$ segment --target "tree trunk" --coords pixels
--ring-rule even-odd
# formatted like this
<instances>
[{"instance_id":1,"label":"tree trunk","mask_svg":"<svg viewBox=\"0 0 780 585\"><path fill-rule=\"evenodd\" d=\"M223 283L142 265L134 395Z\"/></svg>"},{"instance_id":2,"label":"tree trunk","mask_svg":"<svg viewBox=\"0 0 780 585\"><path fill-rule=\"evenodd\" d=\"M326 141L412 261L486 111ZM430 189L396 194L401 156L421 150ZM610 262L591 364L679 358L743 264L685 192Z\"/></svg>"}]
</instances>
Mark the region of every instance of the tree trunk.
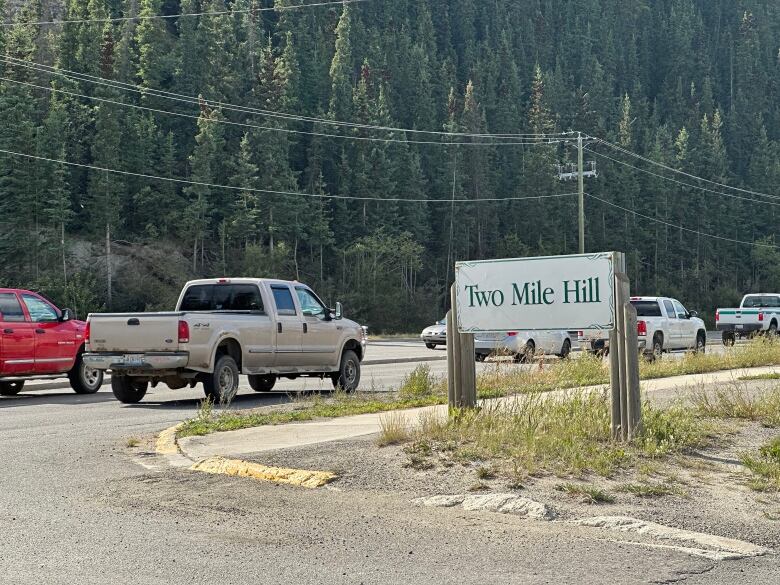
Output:
<instances>
[{"instance_id":1,"label":"tree trunk","mask_svg":"<svg viewBox=\"0 0 780 585\"><path fill-rule=\"evenodd\" d=\"M66 258L65 235L65 223L61 221L61 245L62 259L63 275L65 287L67 287L68 281Z\"/></svg>"},{"instance_id":2,"label":"tree trunk","mask_svg":"<svg viewBox=\"0 0 780 585\"><path fill-rule=\"evenodd\" d=\"M110 224L107 221L106 228L106 242L107 282L107 307L110 311L112 307L112 276L111 253Z\"/></svg>"}]
</instances>

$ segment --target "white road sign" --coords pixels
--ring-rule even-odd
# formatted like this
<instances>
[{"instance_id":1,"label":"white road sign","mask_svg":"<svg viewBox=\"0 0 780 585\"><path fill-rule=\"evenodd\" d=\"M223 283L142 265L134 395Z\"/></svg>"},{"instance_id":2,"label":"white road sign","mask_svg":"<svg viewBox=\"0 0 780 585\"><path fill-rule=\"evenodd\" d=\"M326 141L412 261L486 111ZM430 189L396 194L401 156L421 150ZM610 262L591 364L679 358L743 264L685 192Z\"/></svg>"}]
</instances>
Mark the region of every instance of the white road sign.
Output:
<instances>
[{"instance_id":1,"label":"white road sign","mask_svg":"<svg viewBox=\"0 0 780 585\"><path fill-rule=\"evenodd\" d=\"M462 333L523 330L576 330L589 329L610 330L614 328L614 277L613 252L582 255L462 262L456 263L457 306L459 329Z\"/></svg>"}]
</instances>

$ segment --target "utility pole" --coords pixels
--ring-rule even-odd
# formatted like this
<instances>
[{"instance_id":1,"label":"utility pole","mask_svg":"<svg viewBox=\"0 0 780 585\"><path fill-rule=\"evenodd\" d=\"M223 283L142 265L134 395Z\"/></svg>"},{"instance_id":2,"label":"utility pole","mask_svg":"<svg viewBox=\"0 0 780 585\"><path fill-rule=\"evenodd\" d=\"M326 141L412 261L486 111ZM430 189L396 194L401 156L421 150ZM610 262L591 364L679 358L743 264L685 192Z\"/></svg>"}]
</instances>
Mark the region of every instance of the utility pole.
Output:
<instances>
[{"instance_id":1,"label":"utility pole","mask_svg":"<svg viewBox=\"0 0 780 585\"><path fill-rule=\"evenodd\" d=\"M583 141L582 134L578 132L577 144L578 148L578 197L579 211L578 215L579 221L579 254L585 254L585 225L584 202L584 164Z\"/></svg>"}]
</instances>

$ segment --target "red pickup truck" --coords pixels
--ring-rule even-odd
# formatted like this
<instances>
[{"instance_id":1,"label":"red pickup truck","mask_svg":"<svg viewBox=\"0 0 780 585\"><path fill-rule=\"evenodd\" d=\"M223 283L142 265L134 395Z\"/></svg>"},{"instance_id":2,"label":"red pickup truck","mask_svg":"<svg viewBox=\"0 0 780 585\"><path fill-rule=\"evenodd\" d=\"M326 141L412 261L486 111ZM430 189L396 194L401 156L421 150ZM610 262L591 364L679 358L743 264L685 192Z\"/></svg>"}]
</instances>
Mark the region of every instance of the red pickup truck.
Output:
<instances>
[{"instance_id":1,"label":"red pickup truck","mask_svg":"<svg viewBox=\"0 0 780 585\"><path fill-rule=\"evenodd\" d=\"M97 392L103 381L103 372L86 367L82 359L86 335L86 323L73 319L70 309L61 310L41 296L31 291L0 288L0 395L7 396L18 394L23 388L26 379L68 377L72 388L77 394L91 394Z\"/></svg>"}]
</instances>

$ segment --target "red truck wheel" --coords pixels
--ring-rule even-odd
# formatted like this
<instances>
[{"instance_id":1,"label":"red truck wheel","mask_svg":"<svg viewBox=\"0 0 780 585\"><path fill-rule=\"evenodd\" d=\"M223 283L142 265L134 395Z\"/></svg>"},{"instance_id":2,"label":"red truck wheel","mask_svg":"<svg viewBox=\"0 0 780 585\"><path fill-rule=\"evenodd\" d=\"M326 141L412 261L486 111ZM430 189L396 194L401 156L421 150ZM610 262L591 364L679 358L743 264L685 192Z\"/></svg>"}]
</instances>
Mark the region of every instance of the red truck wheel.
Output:
<instances>
[{"instance_id":1,"label":"red truck wheel","mask_svg":"<svg viewBox=\"0 0 780 585\"><path fill-rule=\"evenodd\" d=\"M24 381L16 381L14 382L0 382L0 395L5 396L13 396L18 394L23 389L24 385Z\"/></svg>"},{"instance_id":2,"label":"red truck wheel","mask_svg":"<svg viewBox=\"0 0 780 585\"><path fill-rule=\"evenodd\" d=\"M82 354L78 354L77 358L74 366L68 374L69 381L72 388L77 394L94 394L99 390L103 382L103 372L87 367L82 358Z\"/></svg>"}]
</instances>

